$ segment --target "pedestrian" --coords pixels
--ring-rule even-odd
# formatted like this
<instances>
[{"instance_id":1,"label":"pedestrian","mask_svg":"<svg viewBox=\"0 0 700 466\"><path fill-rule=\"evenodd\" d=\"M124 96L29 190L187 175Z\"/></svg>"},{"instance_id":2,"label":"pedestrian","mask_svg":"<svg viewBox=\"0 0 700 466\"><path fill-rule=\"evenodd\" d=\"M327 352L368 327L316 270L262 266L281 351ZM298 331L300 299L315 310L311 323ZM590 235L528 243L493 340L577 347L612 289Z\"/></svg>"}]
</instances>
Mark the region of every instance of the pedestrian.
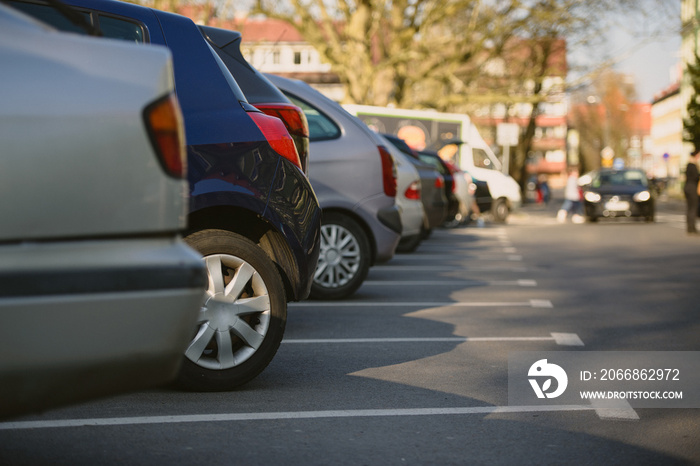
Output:
<instances>
[{"instance_id":1,"label":"pedestrian","mask_svg":"<svg viewBox=\"0 0 700 466\"><path fill-rule=\"evenodd\" d=\"M565 188L565 199L560 209L557 214L557 221L560 223L564 223L567 219L568 215L571 214L572 223L583 223L584 218L581 214L582 210L581 205L581 190L578 184L578 169L575 167L569 167L568 172L568 176Z\"/></svg>"},{"instance_id":2,"label":"pedestrian","mask_svg":"<svg viewBox=\"0 0 700 466\"><path fill-rule=\"evenodd\" d=\"M698 215L698 206L699 202L698 183L700 177L697 164L700 151L696 149L691 155L686 168L686 180L684 188L684 192L687 206L686 218L687 224L687 233L690 235L697 235L696 223L696 219Z\"/></svg>"},{"instance_id":3,"label":"pedestrian","mask_svg":"<svg viewBox=\"0 0 700 466\"><path fill-rule=\"evenodd\" d=\"M547 175L541 174L538 178L538 183L542 198L542 201L546 204L548 204L551 198L551 192L548 184Z\"/></svg>"}]
</instances>

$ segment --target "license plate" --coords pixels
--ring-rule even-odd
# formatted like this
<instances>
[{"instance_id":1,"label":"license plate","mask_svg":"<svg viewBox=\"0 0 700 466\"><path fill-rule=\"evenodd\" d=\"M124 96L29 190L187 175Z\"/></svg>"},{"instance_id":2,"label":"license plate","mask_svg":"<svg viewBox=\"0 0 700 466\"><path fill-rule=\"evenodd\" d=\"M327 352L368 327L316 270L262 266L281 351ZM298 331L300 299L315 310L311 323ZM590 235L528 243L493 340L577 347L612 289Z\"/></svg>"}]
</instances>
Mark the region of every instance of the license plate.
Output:
<instances>
[{"instance_id":1,"label":"license plate","mask_svg":"<svg viewBox=\"0 0 700 466\"><path fill-rule=\"evenodd\" d=\"M629 202L625 201L610 201L605 204L605 206L606 210L613 211L624 211L629 210L630 207Z\"/></svg>"}]
</instances>

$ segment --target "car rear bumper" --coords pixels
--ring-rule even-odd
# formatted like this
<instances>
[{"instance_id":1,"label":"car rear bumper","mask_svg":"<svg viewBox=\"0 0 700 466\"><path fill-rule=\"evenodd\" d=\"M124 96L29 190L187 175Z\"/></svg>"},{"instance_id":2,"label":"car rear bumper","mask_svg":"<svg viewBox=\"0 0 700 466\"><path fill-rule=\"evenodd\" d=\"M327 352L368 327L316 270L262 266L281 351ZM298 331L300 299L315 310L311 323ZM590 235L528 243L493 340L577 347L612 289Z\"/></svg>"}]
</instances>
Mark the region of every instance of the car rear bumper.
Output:
<instances>
[{"instance_id":1,"label":"car rear bumper","mask_svg":"<svg viewBox=\"0 0 700 466\"><path fill-rule=\"evenodd\" d=\"M44 409L78 400L166 383L175 377L190 339L204 295L206 275L201 257L178 239L136 239L0 245L0 400L0 418Z\"/></svg>"}]
</instances>

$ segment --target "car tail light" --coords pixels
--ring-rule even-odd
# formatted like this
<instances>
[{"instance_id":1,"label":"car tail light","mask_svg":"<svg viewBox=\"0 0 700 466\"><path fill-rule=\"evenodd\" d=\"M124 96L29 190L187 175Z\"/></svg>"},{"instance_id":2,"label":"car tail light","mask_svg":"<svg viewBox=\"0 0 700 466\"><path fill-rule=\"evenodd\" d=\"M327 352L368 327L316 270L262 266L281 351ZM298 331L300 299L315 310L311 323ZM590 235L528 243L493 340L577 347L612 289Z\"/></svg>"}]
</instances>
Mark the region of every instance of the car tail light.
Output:
<instances>
[{"instance_id":1,"label":"car tail light","mask_svg":"<svg viewBox=\"0 0 700 466\"><path fill-rule=\"evenodd\" d=\"M416 200L420 200L421 196L421 188L420 181L414 181L409 185L404 194L407 199Z\"/></svg>"},{"instance_id":2,"label":"car tail light","mask_svg":"<svg viewBox=\"0 0 700 466\"><path fill-rule=\"evenodd\" d=\"M276 103L274 104L255 104L255 107L268 115L279 118L283 122L294 142L297 150L302 170L308 174L309 140L309 128L307 119L301 108L295 105L286 103Z\"/></svg>"},{"instance_id":3,"label":"car tail light","mask_svg":"<svg viewBox=\"0 0 700 466\"><path fill-rule=\"evenodd\" d=\"M167 174L176 178L185 178L187 170L183 119L178 101L174 94L170 94L147 106L143 112L143 119L151 142L162 167Z\"/></svg>"},{"instance_id":4,"label":"car tail light","mask_svg":"<svg viewBox=\"0 0 700 466\"><path fill-rule=\"evenodd\" d=\"M460 173L460 170L454 165L452 163L446 162L445 164L449 172L452 176L453 177L453 181L451 187L451 191L452 193L456 193L457 189L457 185L456 180Z\"/></svg>"},{"instance_id":5,"label":"car tail light","mask_svg":"<svg viewBox=\"0 0 700 466\"><path fill-rule=\"evenodd\" d=\"M397 192L397 176L396 167L393 158L384 146L378 146L381 159L382 169L383 186L385 194L390 197L395 197Z\"/></svg>"},{"instance_id":6,"label":"car tail light","mask_svg":"<svg viewBox=\"0 0 700 466\"><path fill-rule=\"evenodd\" d=\"M279 154L293 163L300 169L303 169L293 140L282 121L278 118L267 115L260 112L253 111L248 113L265 137L272 148Z\"/></svg>"},{"instance_id":7,"label":"car tail light","mask_svg":"<svg viewBox=\"0 0 700 466\"><path fill-rule=\"evenodd\" d=\"M445 185L445 182L443 176L438 174L438 175L435 181L435 187L440 189L444 189Z\"/></svg>"}]
</instances>

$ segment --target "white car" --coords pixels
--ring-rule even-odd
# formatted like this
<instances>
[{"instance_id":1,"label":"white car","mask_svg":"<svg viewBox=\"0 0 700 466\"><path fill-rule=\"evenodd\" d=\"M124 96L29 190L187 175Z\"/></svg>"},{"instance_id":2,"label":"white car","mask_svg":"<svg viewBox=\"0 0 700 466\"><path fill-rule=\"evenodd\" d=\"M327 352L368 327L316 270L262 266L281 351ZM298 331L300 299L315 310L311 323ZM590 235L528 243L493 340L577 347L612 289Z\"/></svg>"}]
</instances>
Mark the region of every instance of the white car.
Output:
<instances>
[{"instance_id":1,"label":"white car","mask_svg":"<svg viewBox=\"0 0 700 466\"><path fill-rule=\"evenodd\" d=\"M202 258L184 243L178 234L185 226L187 184L182 119L174 93L171 57L167 49L56 32L0 4L0 137L2 152L0 163L0 378L0 418L11 417L85 399L169 382L176 376L203 301L206 275Z\"/></svg>"},{"instance_id":2,"label":"white car","mask_svg":"<svg viewBox=\"0 0 700 466\"><path fill-rule=\"evenodd\" d=\"M396 203L400 210L402 229L401 239L420 237L422 233L422 228L425 216L425 210L421 199L422 191L420 175L414 164L409 161L407 156L397 149L391 142L387 140L380 134L375 134L379 139L381 144L388 150L395 162L397 173L397 186ZM412 243L415 245L410 249L415 249L420 241ZM411 252L401 250L400 244L396 251L403 252Z\"/></svg>"}]
</instances>

